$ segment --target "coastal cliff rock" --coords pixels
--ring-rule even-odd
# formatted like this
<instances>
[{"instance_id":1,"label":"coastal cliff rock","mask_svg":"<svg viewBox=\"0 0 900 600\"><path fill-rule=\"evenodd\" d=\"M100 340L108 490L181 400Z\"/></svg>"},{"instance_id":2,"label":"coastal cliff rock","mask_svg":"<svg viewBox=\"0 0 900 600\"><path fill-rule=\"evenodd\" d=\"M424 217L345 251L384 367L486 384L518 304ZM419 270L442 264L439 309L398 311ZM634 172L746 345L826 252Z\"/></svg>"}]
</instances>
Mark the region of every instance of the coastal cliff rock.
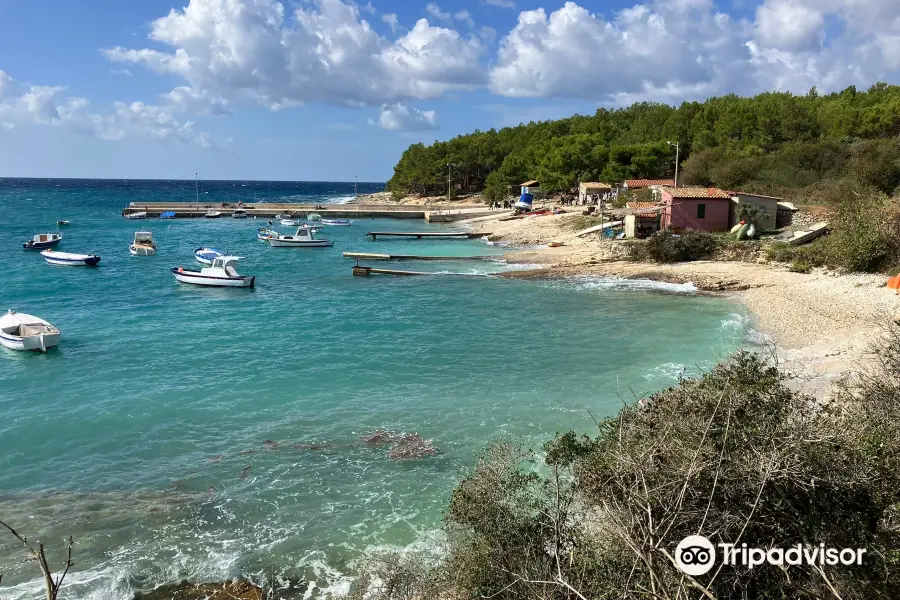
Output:
<instances>
[{"instance_id":1,"label":"coastal cliff rock","mask_svg":"<svg viewBox=\"0 0 900 600\"><path fill-rule=\"evenodd\" d=\"M133 600L264 600L263 590L257 586L245 580L236 580L223 583L213 583L195 584L184 581L178 584L165 585L149 592L137 592Z\"/></svg>"}]
</instances>

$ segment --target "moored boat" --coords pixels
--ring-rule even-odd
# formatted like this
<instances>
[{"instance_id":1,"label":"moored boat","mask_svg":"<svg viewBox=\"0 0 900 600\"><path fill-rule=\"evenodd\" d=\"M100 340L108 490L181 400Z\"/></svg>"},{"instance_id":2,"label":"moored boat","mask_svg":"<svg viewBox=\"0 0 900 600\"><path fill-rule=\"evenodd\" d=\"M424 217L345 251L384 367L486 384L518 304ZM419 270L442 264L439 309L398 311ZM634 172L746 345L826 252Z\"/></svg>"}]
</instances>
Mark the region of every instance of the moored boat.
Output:
<instances>
[{"instance_id":1,"label":"moored boat","mask_svg":"<svg viewBox=\"0 0 900 600\"><path fill-rule=\"evenodd\" d=\"M805 230L794 231L792 237L787 239L786 242L791 245L799 245L809 242L825 233L827 229L828 223L822 220L811 225Z\"/></svg>"},{"instance_id":2,"label":"moored boat","mask_svg":"<svg viewBox=\"0 0 900 600\"><path fill-rule=\"evenodd\" d=\"M314 213L309 213L306 218L309 221L322 221L322 216L318 213L312 212Z\"/></svg>"},{"instance_id":3,"label":"moored boat","mask_svg":"<svg viewBox=\"0 0 900 600\"><path fill-rule=\"evenodd\" d=\"M257 230L257 234L258 240L264 241L270 238L270 237L277 236L278 232L267 227L264 227Z\"/></svg>"},{"instance_id":4,"label":"moored boat","mask_svg":"<svg viewBox=\"0 0 900 600\"><path fill-rule=\"evenodd\" d=\"M335 226L347 226L352 225L352 221L347 219L323 219L321 221L324 225Z\"/></svg>"},{"instance_id":5,"label":"moored boat","mask_svg":"<svg viewBox=\"0 0 900 600\"><path fill-rule=\"evenodd\" d=\"M316 228L310 227L298 227L294 235L278 235L271 237L266 240L269 245L273 247L320 247L333 246L333 242L325 239L317 239L316 234Z\"/></svg>"},{"instance_id":6,"label":"moored boat","mask_svg":"<svg viewBox=\"0 0 900 600\"><path fill-rule=\"evenodd\" d=\"M222 216L222 212L220 211L214 210L212 209L206 212L205 217L208 218L218 218Z\"/></svg>"},{"instance_id":7,"label":"moored boat","mask_svg":"<svg viewBox=\"0 0 900 600\"><path fill-rule=\"evenodd\" d=\"M156 254L157 247L153 240L151 231L139 231L135 232L133 241L129 248L130 254L134 256L147 256Z\"/></svg>"},{"instance_id":8,"label":"moored boat","mask_svg":"<svg viewBox=\"0 0 900 600\"><path fill-rule=\"evenodd\" d=\"M250 288L255 286L255 276L242 276L236 270L235 266L242 257L232 256L219 256L214 259L211 267L205 267L199 270L186 269L182 267L175 267L170 270L178 282L211 287L237 287Z\"/></svg>"},{"instance_id":9,"label":"moored boat","mask_svg":"<svg viewBox=\"0 0 900 600\"><path fill-rule=\"evenodd\" d=\"M51 249L47 249L40 253L47 263L54 265L69 266L95 266L100 262L101 257L97 255L72 253L55 251Z\"/></svg>"},{"instance_id":10,"label":"moored boat","mask_svg":"<svg viewBox=\"0 0 900 600\"><path fill-rule=\"evenodd\" d=\"M194 253L197 261L203 264L211 265L216 258L225 256L225 253L214 248L204 247L196 249Z\"/></svg>"},{"instance_id":11,"label":"moored boat","mask_svg":"<svg viewBox=\"0 0 900 600\"><path fill-rule=\"evenodd\" d=\"M281 220L280 218L280 224L287 226L297 226L299 221L295 220L286 218L282 218Z\"/></svg>"},{"instance_id":12,"label":"moored boat","mask_svg":"<svg viewBox=\"0 0 900 600\"><path fill-rule=\"evenodd\" d=\"M232 218L237 219L247 218L248 214L246 210L242 209L238 208L240 209L235 209L232 214Z\"/></svg>"},{"instance_id":13,"label":"moored boat","mask_svg":"<svg viewBox=\"0 0 900 600\"><path fill-rule=\"evenodd\" d=\"M147 218L148 214L149 213L142 211L138 212L131 213L124 215L124 218L130 220L136 220L143 219Z\"/></svg>"},{"instance_id":14,"label":"moored boat","mask_svg":"<svg viewBox=\"0 0 900 600\"><path fill-rule=\"evenodd\" d=\"M44 234L38 234L33 237L33 239L23 243L23 248L27 250L38 250L50 248L56 246L62 239L62 234L58 233L46 233Z\"/></svg>"},{"instance_id":15,"label":"moored boat","mask_svg":"<svg viewBox=\"0 0 900 600\"><path fill-rule=\"evenodd\" d=\"M35 316L10 310L6 314L0 317L0 344L9 349L23 351L28 350L46 352L48 348L58 345L61 333L58 329L47 321Z\"/></svg>"},{"instance_id":16,"label":"moored boat","mask_svg":"<svg viewBox=\"0 0 900 600\"><path fill-rule=\"evenodd\" d=\"M56 224L58 225L56 226L66 226L70 225L70 221L66 220L57 220Z\"/></svg>"}]
</instances>

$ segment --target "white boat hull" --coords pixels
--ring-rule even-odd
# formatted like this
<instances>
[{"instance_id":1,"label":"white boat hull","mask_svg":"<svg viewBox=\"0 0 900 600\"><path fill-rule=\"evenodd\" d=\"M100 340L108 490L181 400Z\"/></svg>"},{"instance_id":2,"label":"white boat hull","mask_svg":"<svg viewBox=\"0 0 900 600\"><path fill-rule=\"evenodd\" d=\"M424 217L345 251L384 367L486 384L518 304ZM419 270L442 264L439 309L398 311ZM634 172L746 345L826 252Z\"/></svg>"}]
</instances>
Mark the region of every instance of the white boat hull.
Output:
<instances>
[{"instance_id":1,"label":"white boat hull","mask_svg":"<svg viewBox=\"0 0 900 600\"><path fill-rule=\"evenodd\" d=\"M276 238L269 238L265 241L272 247L327 247L333 245L332 242L325 240L308 240Z\"/></svg>"},{"instance_id":2,"label":"white boat hull","mask_svg":"<svg viewBox=\"0 0 900 600\"><path fill-rule=\"evenodd\" d=\"M0 318L0 345L9 349L19 351L44 351L59 344L61 333L50 323L37 317L20 313L9 313ZM10 332L11 328L15 328L20 324L35 325L37 330L46 327L47 331L40 332L36 331L30 335L21 336Z\"/></svg>"},{"instance_id":3,"label":"white boat hull","mask_svg":"<svg viewBox=\"0 0 900 600\"><path fill-rule=\"evenodd\" d=\"M197 271L181 270L173 269L172 271L177 281L190 284L211 287L234 287L245 288L254 287L255 283L255 276L225 277L213 277L202 275Z\"/></svg>"},{"instance_id":4,"label":"white boat hull","mask_svg":"<svg viewBox=\"0 0 900 600\"><path fill-rule=\"evenodd\" d=\"M156 249L151 247L136 245L132 244L129 248L130 255L137 256L148 256L156 254Z\"/></svg>"},{"instance_id":5,"label":"white boat hull","mask_svg":"<svg viewBox=\"0 0 900 600\"><path fill-rule=\"evenodd\" d=\"M143 212L139 212L135 213L132 213L125 216L124 218L130 220L138 220L147 218L148 214L149 213Z\"/></svg>"},{"instance_id":6,"label":"white boat hull","mask_svg":"<svg viewBox=\"0 0 900 600\"><path fill-rule=\"evenodd\" d=\"M95 266L100 262L100 257L95 255L86 255L49 251L42 251L41 255L48 264L63 266Z\"/></svg>"}]
</instances>

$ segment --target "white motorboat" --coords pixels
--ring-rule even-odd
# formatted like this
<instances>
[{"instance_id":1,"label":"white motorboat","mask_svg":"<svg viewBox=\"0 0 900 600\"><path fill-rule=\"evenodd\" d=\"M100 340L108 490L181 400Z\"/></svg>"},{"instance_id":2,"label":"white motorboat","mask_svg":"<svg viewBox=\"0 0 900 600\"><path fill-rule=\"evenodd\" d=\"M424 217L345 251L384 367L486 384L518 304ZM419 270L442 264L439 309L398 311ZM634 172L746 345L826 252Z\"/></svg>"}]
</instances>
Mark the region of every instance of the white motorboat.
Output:
<instances>
[{"instance_id":1,"label":"white motorboat","mask_svg":"<svg viewBox=\"0 0 900 600\"><path fill-rule=\"evenodd\" d=\"M278 235L271 237L266 240L269 245L273 247L320 247L333 246L333 242L323 239L317 239L316 234L316 229L311 227L298 227L294 235Z\"/></svg>"},{"instance_id":2,"label":"white motorboat","mask_svg":"<svg viewBox=\"0 0 900 600\"><path fill-rule=\"evenodd\" d=\"M205 215L206 218L218 218L222 216L222 212L216 210L210 209Z\"/></svg>"},{"instance_id":3,"label":"white motorboat","mask_svg":"<svg viewBox=\"0 0 900 600\"><path fill-rule=\"evenodd\" d=\"M268 227L265 227L258 229L257 234L258 240L265 241L271 237L279 235L277 231L269 229Z\"/></svg>"},{"instance_id":4,"label":"white motorboat","mask_svg":"<svg viewBox=\"0 0 900 600\"><path fill-rule=\"evenodd\" d=\"M225 256L225 253L214 248L204 247L200 248L197 248L194 253L197 261L206 265L211 265L216 258Z\"/></svg>"},{"instance_id":5,"label":"white motorboat","mask_svg":"<svg viewBox=\"0 0 900 600\"><path fill-rule=\"evenodd\" d=\"M248 214L246 210L242 209L235 209L232 214L232 218L236 219L240 219L247 218Z\"/></svg>"},{"instance_id":6,"label":"white motorboat","mask_svg":"<svg viewBox=\"0 0 900 600\"><path fill-rule=\"evenodd\" d=\"M81 254L55 251L51 249L47 249L40 253L47 263L52 265L71 266L95 266L100 262L101 257L97 255Z\"/></svg>"},{"instance_id":7,"label":"white motorboat","mask_svg":"<svg viewBox=\"0 0 900 600\"><path fill-rule=\"evenodd\" d=\"M232 256L219 256L213 260L212 266L203 268L199 271L177 267L170 269L179 282L212 287L234 287L253 288L255 283L255 276L242 276L236 271L235 266L242 257Z\"/></svg>"},{"instance_id":8,"label":"white motorboat","mask_svg":"<svg viewBox=\"0 0 900 600\"><path fill-rule=\"evenodd\" d=\"M71 224L70 221L66 220L57 220L57 226L67 226Z\"/></svg>"},{"instance_id":9,"label":"white motorboat","mask_svg":"<svg viewBox=\"0 0 900 600\"><path fill-rule=\"evenodd\" d=\"M61 233L46 233L44 234L38 234L23 244L23 248L27 250L38 250L50 248L56 246L61 241L63 237Z\"/></svg>"},{"instance_id":10,"label":"white motorboat","mask_svg":"<svg viewBox=\"0 0 900 600\"><path fill-rule=\"evenodd\" d=\"M45 320L35 316L10 310L0 318L0 344L9 349L22 351L26 350L46 352L48 348L58 345L60 338L60 331L54 326Z\"/></svg>"},{"instance_id":11,"label":"white motorboat","mask_svg":"<svg viewBox=\"0 0 900 600\"><path fill-rule=\"evenodd\" d=\"M322 216L318 213L313 212L308 214L306 219L309 221L322 221Z\"/></svg>"},{"instance_id":12,"label":"white motorboat","mask_svg":"<svg viewBox=\"0 0 900 600\"><path fill-rule=\"evenodd\" d=\"M139 231L135 232L133 241L129 248L130 254L134 256L147 256L156 254L157 247L153 240L151 231Z\"/></svg>"},{"instance_id":13,"label":"white motorboat","mask_svg":"<svg viewBox=\"0 0 900 600\"><path fill-rule=\"evenodd\" d=\"M281 220L280 218L280 224L287 226L297 226L299 221L295 220L286 218L282 218Z\"/></svg>"},{"instance_id":14,"label":"white motorboat","mask_svg":"<svg viewBox=\"0 0 900 600\"><path fill-rule=\"evenodd\" d=\"M293 215L289 213L280 213L275 216L276 219L289 219L293 218Z\"/></svg>"},{"instance_id":15,"label":"white motorboat","mask_svg":"<svg viewBox=\"0 0 900 600\"><path fill-rule=\"evenodd\" d=\"M331 226L347 226L352 225L352 221L347 219L322 219L321 224Z\"/></svg>"},{"instance_id":16,"label":"white motorboat","mask_svg":"<svg viewBox=\"0 0 900 600\"><path fill-rule=\"evenodd\" d=\"M124 218L130 220L136 220L143 219L147 218L148 214L147 212L142 211L140 212L136 212L124 215Z\"/></svg>"}]
</instances>

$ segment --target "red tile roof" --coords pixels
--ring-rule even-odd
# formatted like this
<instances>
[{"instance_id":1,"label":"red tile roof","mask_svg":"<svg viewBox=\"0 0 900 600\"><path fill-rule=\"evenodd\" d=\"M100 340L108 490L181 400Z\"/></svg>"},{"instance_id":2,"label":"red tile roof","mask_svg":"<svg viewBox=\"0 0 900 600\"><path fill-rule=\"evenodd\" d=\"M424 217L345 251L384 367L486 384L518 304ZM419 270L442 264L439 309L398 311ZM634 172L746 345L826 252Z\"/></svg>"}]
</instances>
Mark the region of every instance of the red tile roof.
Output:
<instances>
[{"instance_id":1,"label":"red tile roof","mask_svg":"<svg viewBox=\"0 0 900 600\"><path fill-rule=\"evenodd\" d=\"M675 182L674 179L635 179L633 180L626 180L625 185L631 189L637 189L644 188L656 185L661 186L675 186Z\"/></svg>"},{"instance_id":2,"label":"red tile roof","mask_svg":"<svg viewBox=\"0 0 900 600\"><path fill-rule=\"evenodd\" d=\"M673 198L694 198L729 199L732 197L726 192L717 188L693 187L683 187L679 188L669 187L664 187L663 192L667 193Z\"/></svg>"},{"instance_id":3,"label":"red tile roof","mask_svg":"<svg viewBox=\"0 0 900 600\"><path fill-rule=\"evenodd\" d=\"M660 205L654 202L644 202L632 201L626 203L626 208L631 210L644 208L648 209L652 208L655 209L659 209ZM659 211L657 210L646 212L633 212L634 215L640 217L656 217Z\"/></svg>"}]
</instances>

